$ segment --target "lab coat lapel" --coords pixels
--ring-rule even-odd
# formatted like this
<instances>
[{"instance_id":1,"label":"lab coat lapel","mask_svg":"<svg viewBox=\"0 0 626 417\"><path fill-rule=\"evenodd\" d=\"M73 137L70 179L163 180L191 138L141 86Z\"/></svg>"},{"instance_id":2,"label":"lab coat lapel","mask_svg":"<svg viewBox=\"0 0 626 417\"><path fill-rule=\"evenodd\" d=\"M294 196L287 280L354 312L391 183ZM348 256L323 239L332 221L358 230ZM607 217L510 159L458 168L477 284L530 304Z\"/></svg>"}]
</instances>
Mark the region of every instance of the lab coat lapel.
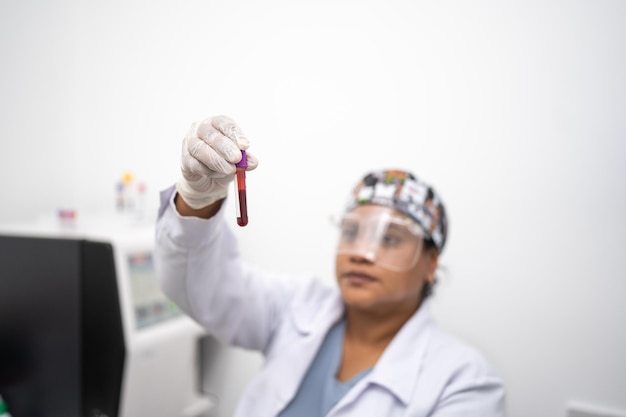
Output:
<instances>
[{"instance_id":1,"label":"lab coat lapel","mask_svg":"<svg viewBox=\"0 0 626 417\"><path fill-rule=\"evenodd\" d=\"M295 395L307 371L331 326L340 319L344 312L344 306L338 293L337 297L333 297L324 305L307 304L294 308L290 319L296 331L296 335L293 339L287 352L283 351L281 360L275 363L283 368L278 373L283 376L276 382L277 406L276 415L288 404Z\"/></svg>"}]
</instances>

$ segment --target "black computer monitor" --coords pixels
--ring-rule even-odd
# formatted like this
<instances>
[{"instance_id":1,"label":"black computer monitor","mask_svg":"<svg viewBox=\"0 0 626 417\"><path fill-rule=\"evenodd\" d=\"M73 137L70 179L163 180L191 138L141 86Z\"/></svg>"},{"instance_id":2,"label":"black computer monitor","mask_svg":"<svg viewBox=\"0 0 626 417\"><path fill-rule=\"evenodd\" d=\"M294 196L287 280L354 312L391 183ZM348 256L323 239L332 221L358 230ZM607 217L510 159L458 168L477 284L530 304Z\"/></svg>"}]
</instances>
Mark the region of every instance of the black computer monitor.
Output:
<instances>
[{"instance_id":1,"label":"black computer monitor","mask_svg":"<svg viewBox=\"0 0 626 417\"><path fill-rule=\"evenodd\" d=\"M81 240L0 235L0 393L14 417L68 417L91 416L94 412L113 417L117 416L125 352L122 326L112 250L109 244ZM95 402L99 408L91 408Z\"/></svg>"}]
</instances>

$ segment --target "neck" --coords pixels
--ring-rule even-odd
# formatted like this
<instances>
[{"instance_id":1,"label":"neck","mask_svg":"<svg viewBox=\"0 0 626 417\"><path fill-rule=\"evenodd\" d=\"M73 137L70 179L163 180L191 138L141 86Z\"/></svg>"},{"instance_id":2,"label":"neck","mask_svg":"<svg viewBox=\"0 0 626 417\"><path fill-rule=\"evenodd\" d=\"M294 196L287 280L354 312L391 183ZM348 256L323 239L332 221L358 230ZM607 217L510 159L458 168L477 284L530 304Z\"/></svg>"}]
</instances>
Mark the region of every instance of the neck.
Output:
<instances>
[{"instance_id":1,"label":"neck","mask_svg":"<svg viewBox=\"0 0 626 417\"><path fill-rule=\"evenodd\" d=\"M402 327L418 309L421 303L419 303L411 308L398 310L384 314L355 308L347 307L346 314L346 338L356 341L364 345L376 346L387 345Z\"/></svg>"}]
</instances>

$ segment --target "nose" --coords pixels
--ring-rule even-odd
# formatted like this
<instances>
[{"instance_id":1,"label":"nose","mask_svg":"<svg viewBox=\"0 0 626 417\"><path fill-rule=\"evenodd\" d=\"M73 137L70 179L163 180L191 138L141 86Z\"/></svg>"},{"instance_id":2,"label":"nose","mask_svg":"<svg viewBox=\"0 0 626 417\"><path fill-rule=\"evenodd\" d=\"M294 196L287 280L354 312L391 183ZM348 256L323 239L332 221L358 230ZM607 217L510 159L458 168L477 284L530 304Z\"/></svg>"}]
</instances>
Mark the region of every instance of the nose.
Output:
<instances>
[{"instance_id":1,"label":"nose","mask_svg":"<svg viewBox=\"0 0 626 417\"><path fill-rule=\"evenodd\" d=\"M362 264L373 264L375 260L372 254L367 255L363 254L358 254L354 253L349 255L349 260L351 263Z\"/></svg>"}]
</instances>

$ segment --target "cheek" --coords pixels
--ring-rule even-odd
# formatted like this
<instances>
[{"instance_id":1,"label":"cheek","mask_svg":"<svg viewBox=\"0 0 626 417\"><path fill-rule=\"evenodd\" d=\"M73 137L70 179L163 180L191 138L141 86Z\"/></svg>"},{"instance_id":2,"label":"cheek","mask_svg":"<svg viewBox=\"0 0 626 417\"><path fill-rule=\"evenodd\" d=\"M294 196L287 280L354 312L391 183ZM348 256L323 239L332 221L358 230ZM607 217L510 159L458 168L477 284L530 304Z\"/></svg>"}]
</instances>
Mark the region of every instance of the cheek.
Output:
<instances>
[{"instance_id":1,"label":"cheek","mask_svg":"<svg viewBox=\"0 0 626 417\"><path fill-rule=\"evenodd\" d=\"M342 263L343 263L342 256L338 255L336 255L335 258L335 268L338 269L339 269Z\"/></svg>"},{"instance_id":2,"label":"cheek","mask_svg":"<svg viewBox=\"0 0 626 417\"><path fill-rule=\"evenodd\" d=\"M344 256L338 255L335 258L335 274L337 279L338 279L341 273L341 271L345 269L346 261Z\"/></svg>"},{"instance_id":3,"label":"cheek","mask_svg":"<svg viewBox=\"0 0 626 417\"><path fill-rule=\"evenodd\" d=\"M421 288L421 281L416 274L406 273L401 276L395 277L394 282L396 282L396 286L402 288L402 290L411 293L415 292L416 289Z\"/></svg>"},{"instance_id":4,"label":"cheek","mask_svg":"<svg viewBox=\"0 0 626 417\"><path fill-rule=\"evenodd\" d=\"M426 280L425 275L423 269L416 266L410 270L396 277L396 278L399 283L398 285L403 287L405 291L411 293L420 292Z\"/></svg>"}]
</instances>

